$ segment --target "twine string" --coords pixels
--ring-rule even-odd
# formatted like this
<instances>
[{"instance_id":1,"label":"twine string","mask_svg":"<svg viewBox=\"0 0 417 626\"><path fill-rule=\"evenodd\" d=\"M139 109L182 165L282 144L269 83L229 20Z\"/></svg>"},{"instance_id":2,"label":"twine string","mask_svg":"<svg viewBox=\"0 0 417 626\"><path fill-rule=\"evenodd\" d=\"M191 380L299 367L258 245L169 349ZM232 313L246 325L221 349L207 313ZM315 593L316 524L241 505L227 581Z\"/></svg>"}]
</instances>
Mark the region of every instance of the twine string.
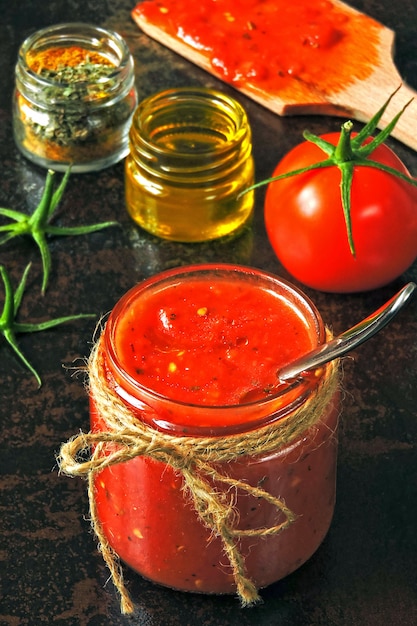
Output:
<instances>
[{"instance_id":1,"label":"twine string","mask_svg":"<svg viewBox=\"0 0 417 626\"><path fill-rule=\"evenodd\" d=\"M98 540L98 550L101 554L110 572L110 576L116 589L118 590L120 597L120 609L122 614L132 614L134 611L134 606L125 586L123 572L118 556L109 543L100 525L97 510L95 496L95 487L94 482L95 472L91 470L88 474L88 495L90 512L90 516L92 528Z\"/></svg>"},{"instance_id":2,"label":"twine string","mask_svg":"<svg viewBox=\"0 0 417 626\"><path fill-rule=\"evenodd\" d=\"M330 363L328 375L323 377L316 392L300 407L292 412L289 419L283 418L276 423L242 434L219 437L180 437L158 431L139 419L116 394L108 383L101 336L91 352L88 366L90 391L97 411L107 430L99 432L80 433L62 445L58 458L60 470L65 475L87 477L91 524L99 542L99 549L109 569L114 584L119 593L122 613L133 613L133 604L125 586L118 556L110 546L99 521L95 499L94 476L105 468L141 456L146 456L171 467L182 476L184 497L190 497L201 522L216 536L221 538L224 550L232 569L237 591L243 605L255 604L260 598L254 583L247 576L244 559L239 548L239 540L244 537L261 537L278 534L289 527L297 517L288 507L283 500L272 495L261 488L228 476L217 469L218 465L246 455L259 455L278 450L297 440L303 433L318 422L338 386L338 363ZM277 523L272 526L245 530L238 527L238 518L233 495L238 489L255 498L261 498L277 509ZM213 485L222 484L229 488L223 491Z\"/></svg>"}]
</instances>

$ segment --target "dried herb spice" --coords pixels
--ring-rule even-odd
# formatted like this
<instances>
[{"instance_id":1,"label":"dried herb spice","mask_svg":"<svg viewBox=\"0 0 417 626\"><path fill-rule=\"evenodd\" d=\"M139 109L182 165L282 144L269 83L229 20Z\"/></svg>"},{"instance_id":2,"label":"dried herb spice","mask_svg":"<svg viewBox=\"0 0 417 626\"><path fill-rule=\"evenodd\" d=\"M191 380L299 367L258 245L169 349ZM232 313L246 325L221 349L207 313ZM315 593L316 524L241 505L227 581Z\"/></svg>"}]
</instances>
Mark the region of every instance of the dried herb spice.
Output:
<instances>
[{"instance_id":1,"label":"dried herb spice","mask_svg":"<svg viewBox=\"0 0 417 626\"><path fill-rule=\"evenodd\" d=\"M124 107L119 111L114 110L108 111L101 118L100 124L91 124L89 118L91 104L97 99L106 98L108 93L115 88L115 80L110 77L114 71L114 66L101 62L91 61L87 51L84 51L84 60L76 65L58 65L56 69L41 66L37 72L40 77L48 81L40 92L38 102L48 106L52 103L56 105L49 115L49 119L46 125L30 119L28 123L35 134L42 140L53 142L60 146L72 146L82 144L91 140L100 132L112 127L117 120L117 116L122 120L125 114ZM62 49L62 57L68 60L68 51ZM81 49L76 49L75 54L77 58Z\"/></svg>"},{"instance_id":2,"label":"dried herb spice","mask_svg":"<svg viewBox=\"0 0 417 626\"><path fill-rule=\"evenodd\" d=\"M56 71L62 68L69 68L78 66L83 64L87 61L94 65L102 64L114 68L114 64L109 61L104 55L84 48L77 45L72 46L58 46L47 48L43 50L30 51L27 56L27 61L31 70L37 73L47 70Z\"/></svg>"}]
</instances>

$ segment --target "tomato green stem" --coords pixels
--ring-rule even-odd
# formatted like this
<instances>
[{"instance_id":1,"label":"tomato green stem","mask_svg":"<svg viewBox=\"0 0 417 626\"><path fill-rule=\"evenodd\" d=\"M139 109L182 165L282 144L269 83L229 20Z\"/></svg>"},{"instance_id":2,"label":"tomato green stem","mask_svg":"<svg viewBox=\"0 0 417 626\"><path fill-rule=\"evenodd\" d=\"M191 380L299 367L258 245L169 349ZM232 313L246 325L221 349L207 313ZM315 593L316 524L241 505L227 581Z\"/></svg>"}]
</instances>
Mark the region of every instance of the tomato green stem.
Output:
<instances>
[{"instance_id":1,"label":"tomato green stem","mask_svg":"<svg viewBox=\"0 0 417 626\"><path fill-rule=\"evenodd\" d=\"M341 131L338 143L334 151L333 156L334 159L337 164L340 164L355 160L355 156L352 149L351 138L351 133L353 128L353 124L351 121L347 121L341 125Z\"/></svg>"},{"instance_id":2,"label":"tomato green stem","mask_svg":"<svg viewBox=\"0 0 417 626\"><path fill-rule=\"evenodd\" d=\"M12 288L9 276L6 270L3 266L0 266L0 274L3 282L5 294L5 298L4 303L2 314L0 317L0 331L3 332L10 324L14 318L14 300Z\"/></svg>"}]
</instances>

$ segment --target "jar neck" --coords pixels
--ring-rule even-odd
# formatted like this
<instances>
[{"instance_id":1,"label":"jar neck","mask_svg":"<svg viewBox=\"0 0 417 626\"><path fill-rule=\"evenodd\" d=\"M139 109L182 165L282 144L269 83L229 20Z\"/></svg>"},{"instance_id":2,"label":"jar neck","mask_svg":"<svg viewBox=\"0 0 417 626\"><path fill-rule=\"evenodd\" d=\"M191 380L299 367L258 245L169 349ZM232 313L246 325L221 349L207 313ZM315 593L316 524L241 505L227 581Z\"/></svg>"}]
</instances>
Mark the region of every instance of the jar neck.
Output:
<instances>
[{"instance_id":1,"label":"jar neck","mask_svg":"<svg viewBox=\"0 0 417 626\"><path fill-rule=\"evenodd\" d=\"M134 116L130 133L130 142L131 156L139 167L157 178L175 181L210 181L225 176L245 164L251 156L251 129L245 112L239 103L224 94L205 88L182 88L164 91L148 98L139 105Z\"/></svg>"},{"instance_id":2,"label":"jar neck","mask_svg":"<svg viewBox=\"0 0 417 626\"><path fill-rule=\"evenodd\" d=\"M20 48L15 70L16 80L16 89L33 104L46 108L56 105L65 105L65 108L77 108L82 104L98 106L108 106L116 100L124 98L134 86L134 63L126 43L117 33L86 24L78 23L70 23L42 29L26 39ZM63 61L59 71L38 64L37 58L48 58L48 50L52 58L58 51L65 52L68 65ZM86 72L79 71L80 64L87 68ZM102 64L92 58L102 59Z\"/></svg>"}]
</instances>

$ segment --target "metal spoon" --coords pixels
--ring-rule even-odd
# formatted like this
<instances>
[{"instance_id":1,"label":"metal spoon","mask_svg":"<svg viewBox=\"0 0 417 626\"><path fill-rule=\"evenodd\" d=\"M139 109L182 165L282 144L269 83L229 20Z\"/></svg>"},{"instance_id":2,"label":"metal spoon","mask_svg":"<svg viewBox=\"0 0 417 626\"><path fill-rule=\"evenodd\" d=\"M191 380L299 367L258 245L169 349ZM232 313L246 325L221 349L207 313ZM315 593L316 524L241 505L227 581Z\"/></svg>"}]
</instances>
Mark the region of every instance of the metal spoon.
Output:
<instances>
[{"instance_id":1,"label":"metal spoon","mask_svg":"<svg viewBox=\"0 0 417 626\"><path fill-rule=\"evenodd\" d=\"M417 286L414 282L410 282L380 308L372 314L351 328L326 343L321 345L315 349L277 371L277 376L280 381L284 381L296 378L301 374L306 371L314 369L334 359L344 355L370 338L387 325L408 300Z\"/></svg>"}]
</instances>

